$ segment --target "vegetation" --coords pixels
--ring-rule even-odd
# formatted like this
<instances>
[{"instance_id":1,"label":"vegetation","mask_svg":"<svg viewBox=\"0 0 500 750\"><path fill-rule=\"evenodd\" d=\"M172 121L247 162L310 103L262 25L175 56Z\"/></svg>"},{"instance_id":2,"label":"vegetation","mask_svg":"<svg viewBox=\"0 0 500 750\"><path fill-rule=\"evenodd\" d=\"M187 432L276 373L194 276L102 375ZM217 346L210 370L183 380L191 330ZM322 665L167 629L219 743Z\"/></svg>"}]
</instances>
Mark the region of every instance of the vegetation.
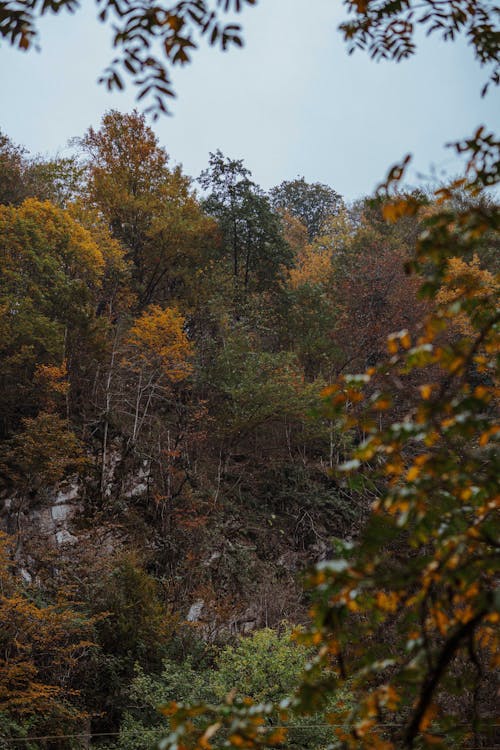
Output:
<instances>
[{"instance_id":1,"label":"vegetation","mask_svg":"<svg viewBox=\"0 0 500 750\"><path fill-rule=\"evenodd\" d=\"M497 288L489 271L479 269L479 254L498 228L498 207L473 198L488 179L471 160L468 180L439 191L433 204L417 196L386 196L382 212L390 225L409 215L422 219L410 267L421 277L421 292L433 301L417 336L404 329L388 337L388 354L359 375L343 375L323 391L323 413L341 433L355 435L354 447L345 453L335 475L349 487L374 493L370 514L355 542L337 538L331 558L318 564L309 579L312 624L297 639L318 650L288 701L235 702L234 708L170 704L171 732L163 746L213 747L228 733L230 747L280 746L287 738L268 731L266 724L293 711L307 715L322 709L341 747L391 748L421 746L466 747L468 741L494 736L495 712L489 677L496 668L498 611L496 598L497 478L499 472L495 397L497 386L498 331ZM458 204L457 189L469 191L471 202ZM341 695L348 685L353 699L346 705ZM461 256L452 258L450 250L459 247Z\"/></svg>"},{"instance_id":2,"label":"vegetation","mask_svg":"<svg viewBox=\"0 0 500 750\"><path fill-rule=\"evenodd\" d=\"M498 270L499 211L491 190L500 178L499 141L483 128L454 148L467 159L463 178L432 192L404 190L406 160L393 168L376 195L348 205L332 187L299 179L262 191L243 162L215 151L197 183L173 165L142 114L110 112L75 142L75 159L44 161L0 134L0 470L3 532L0 537L0 744L61 749L89 744L128 750L160 744L163 750L276 747L387 750L392 748L493 746L498 739L493 678L498 662ZM245 3L195 1L160 9L128 2L101 4L101 18L118 17L115 43L124 53L106 74L109 87L121 86L121 64L161 111L172 90L164 62L145 52L152 37L162 41L168 64L187 61L195 28L213 44L239 43L238 28L220 25L220 15ZM493 68L490 81L498 84L498 18L487 3L368 2L347 2L353 16L341 27L350 45L399 60L412 53L419 24L450 39L464 31L481 62ZM0 3L0 34L25 50L32 43L38 14L77 6L66 2Z\"/></svg>"},{"instance_id":3,"label":"vegetation","mask_svg":"<svg viewBox=\"0 0 500 750\"><path fill-rule=\"evenodd\" d=\"M281 700L290 692L299 676L308 652L305 648L292 641L290 630L279 633L270 629L255 631L250 637L240 637L234 646L224 646L211 664L207 654L196 662L191 657L180 665L165 659L160 676L147 675L138 667L129 692L131 707L124 717L117 748L149 748L160 741L167 728L167 719L156 709L170 699L197 701L204 700L215 702L231 695L236 699L248 698L257 701ZM297 716L287 722L289 746L294 748L315 747L325 747L328 743L328 733L319 716L306 720Z\"/></svg>"}]
</instances>

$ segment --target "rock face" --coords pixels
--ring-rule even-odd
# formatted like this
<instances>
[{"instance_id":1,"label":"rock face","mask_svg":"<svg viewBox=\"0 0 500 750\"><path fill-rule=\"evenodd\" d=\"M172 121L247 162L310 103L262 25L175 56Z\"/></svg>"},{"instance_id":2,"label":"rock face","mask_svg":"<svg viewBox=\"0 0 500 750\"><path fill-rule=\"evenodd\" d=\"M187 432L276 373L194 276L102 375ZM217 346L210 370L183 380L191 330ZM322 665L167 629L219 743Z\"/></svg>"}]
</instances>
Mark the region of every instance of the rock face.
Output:
<instances>
[{"instance_id":1,"label":"rock face","mask_svg":"<svg viewBox=\"0 0 500 750\"><path fill-rule=\"evenodd\" d=\"M127 499L137 498L147 494L149 490L150 480L150 466L148 461L144 460L137 473L127 477L122 489L122 495Z\"/></svg>"},{"instance_id":2,"label":"rock face","mask_svg":"<svg viewBox=\"0 0 500 750\"><path fill-rule=\"evenodd\" d=\"M44 543L56 548L75 544L79 541L75 529L75 522L78 517L85 514L84 500L85 494L85 480L75 476L54 487L48 487L34 497L29 498L14 494L10 496L0 497L0 529L18 538L18 557L22 561L22 539L31 536L41 537ZM139 498L148 493L150 480L150 465L144 460L139 468L123 477L117 479L118 470L122 461L122 454L113 445L108 453L104 475L104 499L116 494L128 499Z\"/></svg>"},{"instance_id":3,"label":"rock face","mask_svg":"<svg viewBox=\"0 0 500 750\"><path fill-rule=\"evenodd\" d=\"M188 613L186 618L187 622L197 622L200 620L202 612L204 608L205 604L204 600L201 599L194 602L191 606Z\"/></svg>"},{"instance_id":4,"label":"rock face","mask_svg":"<svg viewBox=\"0 0 500 750\"><path fill-rule=\"evenodd\" d=\"M83 511L83 504L81 498L81 486L79 478L75 477L62 484L45 492L43 499L37 499L33 502L14 495L0 500L0 525L10 534L19 536L18 549L19 555L23 536L32 533L42 536L47 543L55 546L59 546L77 543L77 538L72 531L73 520ZM29 572L23 568L23 575L28 581Z\"/></svg>"},{"instance_id":5,"label":"rock face","mask_svg":"<svg viewBox=\"0 0 500 750\"><path fill-rule=\"evenodd\" d=\"M110 444L103 471L97 466L85 476L73 476L56 486L43 488L35 494L0 494L0 528L12 536L17 570L27 585L33 584L50 569L56 577L59 564L87 564L87 560L104 565L118 553L139 549L154 561L167 583L165 589L170 603L206 641L224 640L284 621L299 621L305 610L296 576L308 561L307 554L319 559L328 553L319 539L306 552L279 526L287 521L288 515L279 519L273 514L270 523L265 506L255 521L233 501L222 506L207 503L199 486L189 487L184 498L159 504L157 498L158 467L148 459L127 456L117 442Z\"/></svg>"}]
</instances>

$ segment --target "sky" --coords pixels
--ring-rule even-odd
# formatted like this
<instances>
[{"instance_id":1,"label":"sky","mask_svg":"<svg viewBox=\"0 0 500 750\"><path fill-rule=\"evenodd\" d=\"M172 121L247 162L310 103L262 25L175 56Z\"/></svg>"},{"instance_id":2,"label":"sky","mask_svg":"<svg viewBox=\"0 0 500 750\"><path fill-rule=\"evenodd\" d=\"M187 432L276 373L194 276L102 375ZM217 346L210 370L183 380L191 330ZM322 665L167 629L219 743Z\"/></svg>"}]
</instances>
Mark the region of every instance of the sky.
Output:
<instances>
[{"instance_id":1,"label":"sky","mask_svg":"<svg viewBox=\"0 0 500 750\"><path fill-rule=\"evenodd\" d=\"M337 27L345 14L340 0L259 0L257 7L248 8L239 16L244 28L245 47L224 53L206 47L196 52L192 64L172 74L178 97L171 104L172 115L150 124L175 163L181 163L186 173L195 177L207 166L209 152L219 149L230 158L243 158L254 178L264 189L301 175L308 181L327 183L349 200L371 193L391 166L409 152L415 155L408 180L412 185L457 174L459 165L446 143L469 135L482 123L492 128L498 123L500 112L498 91L493 88L484 100L479 95L488 73L474 61L472 50L462 42L451 44L424 38L415 57L403 63L373 62L364 51L349 55ZM0 50L0 129L31 152L48 156L69 154L68 139L82 135L90 125L97 127L104 112L111 108L127 112L137 106L131 85L122 93L111 94L96 81L112 57L110 31L96 20L95 4L87 0L75 15L63 14L46 18L40 26L41 51L20 52L3 44Z\"/></svg>"}]
</instances>

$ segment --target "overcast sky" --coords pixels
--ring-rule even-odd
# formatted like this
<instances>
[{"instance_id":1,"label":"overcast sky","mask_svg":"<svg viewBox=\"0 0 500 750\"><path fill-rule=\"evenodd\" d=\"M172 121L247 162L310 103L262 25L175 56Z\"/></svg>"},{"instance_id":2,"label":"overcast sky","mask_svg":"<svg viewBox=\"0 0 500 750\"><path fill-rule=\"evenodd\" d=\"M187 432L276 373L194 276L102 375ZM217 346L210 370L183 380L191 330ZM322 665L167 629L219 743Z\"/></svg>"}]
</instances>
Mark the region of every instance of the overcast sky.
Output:
<instances>
[{"instance_id":1,"label":"overcast sky","mask_svg":"<svg viewBox=\"0 0 500 750\"><path fill-rule=\"evenodd\" d=\"M386 173L389 166L410 151L415 157L411 181L417 185L419 174L456 173L457 163L443 144L470 134L479 124L497 125L500 113L498 90L493 89L484 100L479 93L488 75L473 59L472 51L464 45L425 40L416 57L404 63L373 63L363 51L349 57L337 27L344 14L340 0L260 0L256 8L249 8L240 16L244 26L245 48L224 54L207 48L196 53L193 65L173 73L178 97L172 104L173 115L152 124L162 144L187 173L196 177L207 164L209 152L220 148L227 156L244 159L259 184L266 188L301 174L308 180L325 182L349 199L370 193ZM0 51L0 128L31 151L48 155L67 152L67 140L97 123L108 108L130 111L135 106L133 89L111 95L95 81L111 58L110 33L95 20L95 4L88 0L75 16L62 15L48 18L41 26L41 52L23 53L3 45Z\"/></svg>"}]
</instances>

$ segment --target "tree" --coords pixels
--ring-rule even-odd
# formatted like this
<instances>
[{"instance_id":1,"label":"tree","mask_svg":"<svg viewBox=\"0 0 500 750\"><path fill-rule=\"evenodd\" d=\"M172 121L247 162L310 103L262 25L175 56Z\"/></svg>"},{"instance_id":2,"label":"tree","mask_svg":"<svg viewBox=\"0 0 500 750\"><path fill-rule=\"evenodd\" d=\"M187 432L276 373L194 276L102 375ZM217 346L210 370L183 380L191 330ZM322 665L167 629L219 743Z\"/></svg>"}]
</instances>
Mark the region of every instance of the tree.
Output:
<instances>
[{"instance_id":1,"label":"tree","mask_svg":"<svg viewBox=\"0 0 500 750\"><path fill-rule=\"evenodd\" d=\"M125 373L120 395L124 400L123 412L131 419L130 445L134 445L154 403L159 400L168 400L172 392L172 386L186 379L192 371L191 358L194 351L184 330L185 321L176 309L170 308L163 309L153 304L136 320L128 332L124 345L122 367Z\"/></svg>"},{"instance_id":2,"label":"tree","mask_svg":"<svg viewBox=\"0 0 500 750\"><path fill-rule=\"evenodd\" d=\"M81 191L81 169L74 158L55 158L50 160L29 157L26 150L16 145L4 134L0 130L0 204L7 205L19 205L27 198L36 198L42 201L48 200L57 205L63 207Z\"/></svg>"},{"instance_id":3,"label":"tree","mask_svg":"<svg viewBox=\"0 0 500 750\"><path fill-rule=\"evenodd\" d=\"M82 447L67 421L48 411L39 413L36 418L23 420L22 428L7 446L7 450L0 455L2 462L1 467L7 474L14 487L22 493L42 491L48 486L58 484L68 471L77 471L85 465Z\"/></svg>"},{"instance_id":4,"label":"tree","mask_svg":"<svg viewBox=\"0 0 500 750\"><path fill-rule=\"evenodd\" d=\"M319 183L307 183L303 176L292 181L285 181L270 190L271 201L275 209L281 209L287 211L301 221L303 225L307 228L308 238L310 242L321 233L328 218L338 212L343 204L341 196L329 186Z\"/></svg>"},{"instance_id":5,"label":"tree","mask_svg":"<svg viewBox=\"0 0 500 750\"><path fill-rule=\"evenodd\" d=\"M56 485L69 474L79 474L86 465L83 449L68 420L55 413L55 403L54 399L66 393L68 385L65 381L65 368L42 367L35 373L35 381L42 391L40 395L44 408L33 418L24 418L13 438L0 444L0 469L1 485L12 493L10 513L15 525L16 533L16 557L20 553L26 536L22 527L22 521L33 502L43 502L47 487Z\"/></svg>"},{"instance_id":6,"label":"tree","mask_svg":"<svg viewBox=\"0 0 500 750\"><path fill-rule=\"evenodd\" d=\"M96 673L92 682L95 704L95 725L98 731L108 732L116 730L124 704L124 694L136 668L140 667L149 672L159 671L170 640L175 622L162 600L161 589L157 582L146 572L137 555L129 551L111 559L111 569L103 570L97 580L90 580L91 596L91 607L96 620L95 635L99 648L95 665Z\"/></svg>"},{"instance_id":7,"label":"tree","mask_svg":"<svg viewBox=\"0 0 500 750\"><path fill-rule=\"evenodd\" d=\"M130 707L122 725L117 745L120 750L145 749L157 744L165 731L166 721L163 708L168 700L187 701L205 700L212 702L223 699L230 693L260 702L285 698L300 673L308 651L305 647L291 640L289 628L284 628L280 634L270 629L257 630L249 637L241 637L233 646L229 645L219 648L212 647L212 663L207 663L210 652L197 662L190 656L180 665L172 659L165 659L161 675L148 674L138 667L130 688ZM297 716L290 719L287 746L296 750L311 748L322 748L328 746L328 732L322 715L309 719ZM274 729L277 737L280 730Z\"/></svg>"},{"instance_id":8,"label":"tree","mask_svg":"<svg viewBox=\"0 0 500 750\"><path fill-rule=\"evenodd\" d=\"M422 226L410 267L424 278L420 292L434 299L439 291L442 302L429 313L421 336L413 337L405 329L388 338L388 360L357 375L345 375L324 391L325 415L337 420L340 431L356 430L365 436L337 470L352 487L368 481L378 492L368 522L356 542L337 541L334 557L319 564L311 575L312 623L303 640L318 649L289 704L248 706L239 702L230 710L204 707L203 721L200 707L171 706L171 733L165 740L166 749L180 742L184 747L213 748L218 732L228 731L234 747L276 746L282 743L261 728L265 719L280 713L289 705L309 713L319 709L328 695L333 701L347 681L354 697L350 707L339 701L329 713L333 735L343 748L457 747L490 735L495 718L493 687L488 679L497 662L498 647L496 590L498 515L498 436L496 393L499 340L498 290L480 273L468 273L460 300L456 300L456 275L450 273L449 256L469 255L500 222L498 205L453 207L453 188L438 192L439 209L429 215L424 205ZM467 186L472 194L491 181L492 168L487 168L493 137L480 132L471 145L458 144L458 150L473 149ZM391 409L393 397L415 370L426 377L403 419L382 424L379 415ZM396 194L384 207L384 216L389 223L421 211L422 201ZM464 337L443 338L443 332L464 312L472 326ZM487 376L480 385L471 384L468 374L471 366ZM477 701L479 691L490 692L489 700ZM405 169L400 167L392 175L401 180ZM443 294L443 287L451 285L451 294ZM188 722L196 714L196 726Z\"/></svg>"},{"instance_id":9,"label":"tree","mask_svg":"<svg viewBox=\"0 0 500 750\"><path fill-rule=\"evenodd\" d=\"M90 233L64 211L50 203L28 199L20 207L0 206L1 265L0 318L1 341L0 345L2 390L4 395L1 413L0 432L8 436L23 417L28 417L36 413L37 391L34 387L33 376L37 365L60 365L64 360L70 373L77 365L81 333L89 329L94 318L98 292L105 267L103 254Z\"/></svg>"},{"instance_id":10,"label":"tree","mask_svg":"<svg viewBox=\"0 0 500 750\"><path fill-rule=\"evenodd\" d=\"M450 257L444 285L437 291L436 302L442 306L460 303L461 298L472 295L480 299L489 293L494 295L496 287L496 278L488 269L481 268L479 257L475 254L470 262L458 257ZM459 314L453 316L452 325L461 336L472 336L474 332L473 323L465 310ZM475 315L480 311L474 311Z\"/></svg>"},{"instance_id":11,"label":"tree","mask_svg":"<svg viewBox=\"0 0 500 750\"><path fill-rule=\"evenodd\" d=\"M237 699L222 706L170 706L172 732L163 746L209 748L226 740L238 747L284 744L284 733L269 732L266 720L285 722L284 711L292 705L297 710L315 712L326 696L333 699L332 730L343 747L386 748L466 743L473 735L478 744L487 738L490 703L477 699L488 692L498 650L496 602L498 475L497 379L498 325L495 292L480 273L466 273L467 283L462 286L462 269L450 269L450 256L470 262L488 234L499 231L499 211L493 203L461 205L452 187L436 192L435 211L427 212L418 196L394 195L383 203L382 216L388 223L418 217L416 251L407 259L407 268L423 279L421 293L429 295L431 309L420 334L403 329L389 338L387 355L361 374L341 377L325 393L324 415L349 437L355 449L343 451L346 461L335 476L349 487L370 487L375 498L369 522L357 539L335 544L331 557L310 577L313 623L305 637L317 653L289 702L259 705ZM422 16L414 3L357 1L349 4L360 17L352 39L376 41L372 52L399 57L413 51L414 18L443 30L450 38L465 27L483 62L498 60L498 36L486 3L424 2L431 12ZM469 158L467 181L460 184L472 195L498 182L500 176L499 145L495 137L482 129L457 147ZM424 379L412 390L403 415L391 419L391 405L415 374ZM341 705L341 689L349 679L354 699L350 706ZM387 188L404 176L404 163L391 170ZM457 312L470 326L457 337ZM471 369L481 377L481 383L472 382ZM456 300L457 288L465 292Z\"/></svg>"},{"instance_id":12,"label":"tree","mask_svg":"<svg viewBox=\"0 0 500 750\"><path fill-rule=\"evenodd\" d=\"M11 203L18 204L26 197L23 187L23 172L25 156L24 150L20 147L15 145L4 133L0 131L0 204L6 205Z\"/></svg>"},{"instance_id":13,"label":"tree","mask_svg":"<svg viewBox=\"0 0 500 750\"><path fill-rule=\"evenodd\" d=\"M66 600L62 595L56 604L42 602L22 588L20 576L16 573L12 558L12 541L0 531L0 718L3 738L9 743L23 737L23 726L29 726L31 734L65 735L74 731L90 716L82 707L78 686L81 660L95 647L92 641L94 620L81 611L74 602ZM1 721L6 716L9 722Z\"/></svg>"},{"instance_id":14,"label":"tree","mask_svg":"<svg viewBox=\"0 0 500 750\"><path fill-rule=\"evenodd\" d=\"M232 331L227 333L224 347L206 374L211 382L217 384L218 397L223 400L218 409L222 414L222 435L226 437L233 450L260 427L274 423L293 424L307 421L309 412L315 404L318 389L305 382L303 374L293 354L285 351L277 352L262 351L252 335L245 326L233 327Z\"/></svg>"},{"instance_id":15,"label":"tree","mask_svg":"<svg viewBox=\"0 0 500 750\"><path fill-rule=\"evenodd\" d=\"M135 112L126 115L111 110L104 116L99 130L90 129L78 142L87 158L89 200L105 217L112 235L126 248L133 271L134 288L140 309L152 303L167 303L179 296L190 283L190 272L206 244L211 242L214 224L204 216L190 188L190 180L182 174L180 167L169 168L167 155L143 116Z\"/></svg>"},{"instance_id":16,"label":"tree","mask_svg":"<svg viewBox=\"0 0 500 750\"><path fill-rule=\"evenodd\" d=\"M272 288L280 273L282 266L289 266L292 261L291 250L283 238L281 222L278 215L272 211L269 201L259 188L250 179L250 173L241 160L231 160L218 151L210 155L210 167L202 173L199 182L208 193L204 206L206 211L217 220L222 236L221 256L230 260L236 296L241 292L246 295L249 291Z\"/></svg>"},{"instance_id":17,"label":"tree","mask_svg":"<svg viewBox=\"0 0 500 750\"><path fill-rule=\"evenodd\" d=\"M466 373L473 364L483 372L493 373L498 350L498 314L494 300L498 292L478 274L470 274L460 301L442 292L444 286L453 288L457 280L449 272L449 255L459 244L462 254L468 253L499 220L498 207L492 207L486 216L478 207L454 211L445 198L438 213L424 221L412 267L424 276L423 292L432 297L441 289L438 308L428 316L424 334L415 340L405 330L389 338L390 361L360 377L346 377L325 393L333 412L343 411L343 425L362 426L366 437L342 471L367 474L381 483L382 491L360 540L352 549L341 544L342 555L318 568L312 579L318 594L311 637L326 645L324 652L336 655L340 683L349 674L359 690L356 711L336 715L349 728L340 734L347 747L413 747L418 739L424 748L437 743L455 747L470 733L487 735L488 710L468 700L467 690L488 690L487 671L492 668L496 654L495 555L498 456L494 377L480 386L471 385ZM420 386L420 395L402 422L393 422L381 430L376 415L390 408L397 380L423 368L429 380ZM444 343L441 333L465 313L472 324L467 336ZM418 210L416 202L396 197L385 212L389 220ZM371 380L391 374L394 388L365 394ZM345 406L348 401L364 405L359 416L351 416ZM467 687L455 703L449 696L457 682ZM391 630L392 647L388 649L381 635L384 629ZM468 184L472 193L484 183L479 175ZM306 703L315 693L306 683L301 694ZM399 728L389 729L391 717L398 717ZM463 232L465 225L477 231Z\"/></svg>"},{"instance_id":18,"label":"tree","mask_svg":"<svg viewBox=\"0 0 500 750\"><path fill-rule=\"evenodd\" d=\"M302 246L298 253L295 267L290 269L284 285L284 297L280 308L281 316L279 328L283 345L293 350L297 355L307 377L311 379L319 375L330 378L335 370L338 358L338 345L335 334L340 312L336 286L333 279L332 248L316 242Z\"/></svg>"},{"instance_id":19,"label":"tree","mask_svg":"<svg viewBox=\"0 0 500 750\"><path fill-rule=\"evenodd\" d=\"M332 267L331 282L334 289L338 315L332 335L337 347L337 373L348 368L355 371L378 363L385 355L386 338L394 330L408 329L413 335L420 329L429 303L419 298L418 292L421 282L417 275L410 275L405 272L405 263L412 257L419 228L419 221L417 216L401 217L397 223L390 225L383 219L384 201L379 199L365 201L353 208L354 217L344 231L338 232L339 226L337 220L331 223L331 234L325 232L322 241L332 247ZM425 201L422 196L417 195L415 199Z\"/></svg>"}]
</instances>

